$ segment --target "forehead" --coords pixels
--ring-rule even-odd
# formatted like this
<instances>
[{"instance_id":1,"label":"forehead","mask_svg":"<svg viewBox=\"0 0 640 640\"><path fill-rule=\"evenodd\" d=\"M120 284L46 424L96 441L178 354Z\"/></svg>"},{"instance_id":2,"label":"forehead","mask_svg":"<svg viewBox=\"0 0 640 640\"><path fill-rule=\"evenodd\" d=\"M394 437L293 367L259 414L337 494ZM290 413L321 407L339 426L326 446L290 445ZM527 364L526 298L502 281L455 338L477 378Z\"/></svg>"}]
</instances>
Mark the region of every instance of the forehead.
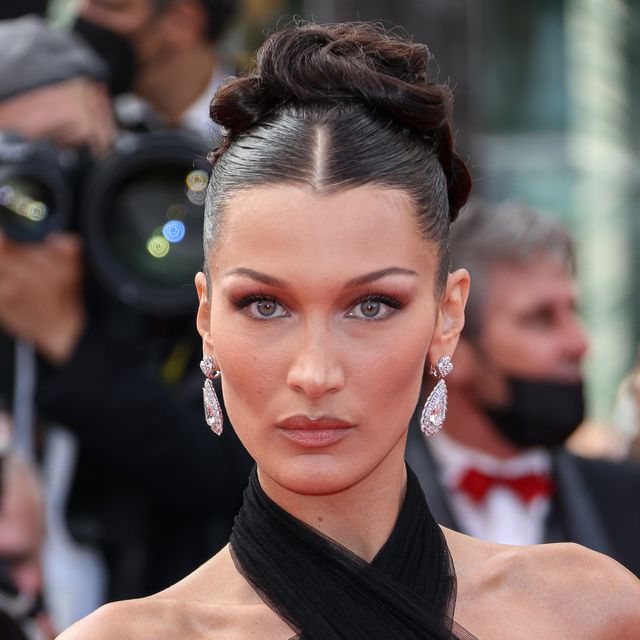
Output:
<instances>
[{"instance_id":1,"label":"forehead","mask_svg":"<svg viewBox=\"0 0 640 640\"><path fill-rule=\"evenodd\" d=\"M496 264L488 271L485 304L486 313L512 313L525 312L537 307L548 306L574 306L577 296L575 280L567 265L559 258L551 254L539 253L524 261L515 261Z\"/></svg>"},{"instance_id":2,"label":"forehead","mask_svg":"<svg viewBox=\"0 0 640 640\"><path fill-rule=\"evenodd\" d=\"M88 18L96 21L115 29L128 27L135 21L147 19L156 9L156 5L155 0L81 0L78 8L78 12Z\"/></svg>"},{"instance_id":3,"label":"forehead","mask_svg":"<svg viewBox=\"0 0 640 640\"><path fill-rule=\"evenodd\" d=\"M404 192L370 185L352 188L329 195L314 193L310 188L285 184L251 188L234 195L225 207L220 237L216 241L214 262L216 269L227 269L250 258L254 267L269 271L275 267L318 273L323 270L332 275L340 271L361 272L386 266L412 263L410 268L426 271L436 263L436 248L421 237L412 201Z\"/></svg>"}]
</instances>

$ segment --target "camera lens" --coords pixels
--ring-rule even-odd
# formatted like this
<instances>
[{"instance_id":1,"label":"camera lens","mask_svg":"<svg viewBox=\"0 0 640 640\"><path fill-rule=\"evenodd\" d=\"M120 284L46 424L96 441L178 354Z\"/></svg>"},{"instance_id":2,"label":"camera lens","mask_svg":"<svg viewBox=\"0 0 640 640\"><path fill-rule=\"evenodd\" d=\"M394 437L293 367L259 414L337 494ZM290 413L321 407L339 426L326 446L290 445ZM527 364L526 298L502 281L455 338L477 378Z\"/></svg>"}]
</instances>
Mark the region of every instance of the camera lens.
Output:
<instances>
[{"instance_id":1,"label":"camera lens","mask_svg":"<svg viewBox=\"0 0 640 640\"><path fill-rule=\"evenodd\" d=\"M96 167L88 183L83 204L84 227L88 253L97 274L109 290L126 303L158 315L176 315L195 308L196 299L193 278L202 265L202 231L208 172L195 166L198 159L203 160L206 151L201 140L181 132L169 133L164 132L130 136L121 140L113 154L105 161Z\"/></svg>"},{"instance_id":2,"label":"camera lens","mask_svg":"<svg viewBox=\"0 0 640 640\"><path fill-rule=\"evenodd\" d=\"M11 238L18 241L39 241L51 231L64 228L69 221L72 199L66 176L66 169L57 151L47 143L33 143L8 134L0 134L0 228Z\"/></svg>"},{"instance_id":3,"label":"camera lens","mask_svg":"<svg viewBox=\"0 0 640 640\"><path fill-rule=\"evenodd\" d=\"M27 176L0 178L0 225L11 235L32 235L37 232L38 227L49 215L53 198L50 190L46 186Z\"/></svg>"},{"instance_id":4,"label":"camera lens","mask_svg":"<svg viewBox=\"0 0 640 640\"><path fill-rule=\"evenodd\" d=\"M178 165L144 169L131 175L119 188L113 199L111 214L105 221L106 237L114 257L128 270L150 284L165 289L172 289L191 281L201 264L202 222L202 201L190 200L188 183L197 170L192 171L185 175L185 167ZM202 189L194 193L204 196L207 181L206 174Z\"/></svg>"}]
</instances>

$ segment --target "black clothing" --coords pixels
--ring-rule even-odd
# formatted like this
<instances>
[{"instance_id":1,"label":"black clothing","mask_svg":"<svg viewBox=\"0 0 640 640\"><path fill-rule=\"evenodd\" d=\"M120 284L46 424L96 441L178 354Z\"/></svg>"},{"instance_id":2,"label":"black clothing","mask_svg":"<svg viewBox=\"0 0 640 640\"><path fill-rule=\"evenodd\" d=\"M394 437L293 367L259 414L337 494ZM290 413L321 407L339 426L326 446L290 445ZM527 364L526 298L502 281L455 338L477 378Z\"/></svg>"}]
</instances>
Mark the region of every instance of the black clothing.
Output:
<instances>
[{"instance_id":1,"label":"black clothing","mask_svg":"<svg viewBox=\"0 0 640 640\"><path fill-rule=\"evenodd\" d=\"M86 330L69 361L63 367L53 367L39 360L35 408L45 422L63 425L75 434L78 445L78 460L68 505L68 524L75 539L97 546L105 557L108 573L108 600L147 596L184 577L226 544L253 463L226 420L223 437L213 435L205 422L202 401L203 377L197 365L201 357L201 342L195 328L194 316L166 320L149 319L100 291L100 299L91 303L91 316ZM2 365L5 398L12 398L6 374L13 369L6 359ZM3 358L12 359L12 347L2 353Z\"/></svg>"},{"instance_id":2,"label":"black clothing","mask_svg":"<svg viewBox=\"0 0 640 640\"><path fill-rule=\"evenodd\" d=\"M86 329L66 365L57 368L38 359L35 411L42 424L57 424L72 431L78 444L77 462L67 508L70 533L79 541L96 546L105 557L109 581L107 599L115 600L145 596L162 589L184 577L221 548L227 542L253 462L240 443L227 420L222 438L213 435L203 419L202 388L204 380L198 366L202 352L201 340L195 328L196 296L192 281L184 284L193 289L193 309L173 319L152 317L126 305L109 293L86 263L85 284ZM0 333L0 406L10 410L13 396L13 341ZM77 226L77 210L72 231L83 233Z\"/></svg>"},{"instance_id":3,"label":"black clothing","mask_svg":"<svg viewBox=\"0 0 640 640\"><path fill-rule=\"evenodd\" d=\"M613 557L640 578L640 509L636 508L637 497L640 493L640 465L626 462L614 462L585 458L572 454L562 447L550 450L552 461L552 473L556 489L547 521L544 542L574 542ZM438 469L421 432L416 415L409 426L406 459L418 476L434 516L441 525L466 533L456 521L449 503L448 491L440 484Z\"/></svg>"},{"instance_id":4,"label":"black clothing","mask_svg":"<svg viewBox=\"0 0 640 640\"><path fill-rule=\"evenodd\" d=\"M131 337L116 344L94 334L86 334L68 365L50 374L41 375L37 405L43 414L73 430L80 445L79 462L69 504L69 526L77 538L98 544L104 552L110 575L109 599L128 598L151 594L182 578L226 544L252 463L227 420L225 434L220 438L211 433L204 420L201 392L203 377L198 367L200 352L199 338L193 337L187 371L177 383L169 384L161 378L161 364L143 352L154 343L148 336L139 343ZM183 339L188 349L189 328L163 338L170 343Z\"/></svg>"},{"instance_id":5,"label":"black clothing","mask_svg":"<svg viewBox=\"0 0 640 640\"><path fill-rule=\"evenodd\" d=\"M245 494L243 508L236 519L230 541L232 556L237 568L269 606L298 633L301 640L379 640L397 637L406 640L474 640L473 636L453 621L456 593L455 571L444 535L432 517L417 479L411 470L407 468L407 487L405 499L392 533L370 564L335 541L292 516L272 501L263 491L254 470Z\"/></svg>"}]
</instances>

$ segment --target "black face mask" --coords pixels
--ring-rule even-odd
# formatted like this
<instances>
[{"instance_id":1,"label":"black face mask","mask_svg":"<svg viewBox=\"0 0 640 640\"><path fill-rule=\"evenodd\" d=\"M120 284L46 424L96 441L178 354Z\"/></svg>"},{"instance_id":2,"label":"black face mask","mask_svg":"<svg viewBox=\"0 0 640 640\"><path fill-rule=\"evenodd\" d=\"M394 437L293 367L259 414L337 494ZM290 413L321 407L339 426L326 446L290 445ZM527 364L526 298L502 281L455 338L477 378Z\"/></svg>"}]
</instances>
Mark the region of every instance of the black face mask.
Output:
<instances>
[{"instance_id":1,"label":"black face mask","mask_svg":"<svg viewBox=\"0 0 640 640\"><path fill-rule=\"evenodd\" d=\"M107 82L111 94L115 95L128 92L132 87L137 65L137 61L134 50L129 40L121 34L96 23L79 16L73 26L73 32L80 36L107 65L109 73Z\"/></svg>"},{"instance_id":2,"label":"black face mask","mask_svg":"<svg viewBox=\"0 0 640 640\"><path fill-rule=\"evenodd\" d=\"M585 408L583 382L565 383L548 380L534 380L512 377L508 377L510 396L509 403L504 407L498 408L492 407L484 409L486 414L504 437L521 448L537 446L552 447L564 443L583 421Z\"/></svg>"},{"instance_id":3,"label":"black face mask","mask_svg":"<svg viewBox=\"0 0 640 640\"><path fill-rule=\"evenodd\" d=\"M42 594L35 595L20 592L10 574L10 566L8 561L0 556L0 638L9 638L17 640L26 640L31 637L36 623L37 616L44 611Z\"/></svg>"}]
</instances>

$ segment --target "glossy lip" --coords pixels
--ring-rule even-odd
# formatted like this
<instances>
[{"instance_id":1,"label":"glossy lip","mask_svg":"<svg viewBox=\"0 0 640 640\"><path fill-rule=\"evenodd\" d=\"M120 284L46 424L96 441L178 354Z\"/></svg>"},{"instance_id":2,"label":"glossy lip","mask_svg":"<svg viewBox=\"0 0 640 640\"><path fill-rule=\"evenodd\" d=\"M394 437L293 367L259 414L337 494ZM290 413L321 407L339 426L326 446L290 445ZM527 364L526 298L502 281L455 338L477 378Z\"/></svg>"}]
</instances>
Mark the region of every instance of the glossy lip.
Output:
<instances>
[{"instance_id":1,"label":"glossy lip","mask_svg":"<svg viewBox=\"0 0 640 640\"><path fill-rule=\"evenodd\" d=\"M296 415L288 418L277 423L278 429L286 438L300 446L313 448L327 446L336 442L344 437L355 427L354 423L328 416L323 416L312 418L302 415Z\"/></svg>"}]
</instances>

